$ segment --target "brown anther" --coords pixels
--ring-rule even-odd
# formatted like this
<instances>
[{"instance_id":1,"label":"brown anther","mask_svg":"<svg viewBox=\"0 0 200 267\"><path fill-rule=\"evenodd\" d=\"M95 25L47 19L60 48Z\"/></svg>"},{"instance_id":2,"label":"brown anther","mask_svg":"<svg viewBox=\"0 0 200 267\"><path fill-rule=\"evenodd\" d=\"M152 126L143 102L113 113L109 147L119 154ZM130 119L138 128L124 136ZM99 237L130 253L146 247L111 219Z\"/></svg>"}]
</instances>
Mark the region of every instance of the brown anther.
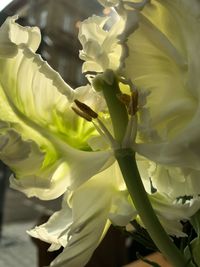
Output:
<instances>
[{"instance_id":1,"label":"brown anther","mask_svg":"<svg viewBox=\"0 0 200 267\"><path fill-rule=\"evenodd\" d=\"M123 94L118 94L117 96L120 101L128 108L130 104L131 99L130 95L122 93Z\"/></svg>"},{"instance_id":2,"label":"brown anther","mask_svg":"<svg viewBox=\"0 0 200 267\"><path fill-rule=\"evenodd\" d=\"M80 110L81 111L88 116L95 119L98 117L98 114L90 108L90 107L76 99L74 101L77 106Z\"/></svg>"},{"instance_id":3,"label":"brown anther","mask_svg":"<svg viewBox=\"0 0 200 267\"><path fill-rule=\"evenodd\" d=\"M127 109L129 114L133 116L134 115L135 115L138 110L138 93L137 91L133 91L131 95L125 94L124 93L117 95L118 99L125 105Z\"/></svg>"},{"instance_id":4,"label":"brown anther","mask_svg":"<svg viewBox=\"0 0 200 267\"><path fill-rule=\"evenodd\" d=\"M138 91L136 90L137 91L133 91L131 95L131 100L130 104L131 104L129 108L129 111L131 115L135 115L138 110Z\"/></svg>"},{"instance_id":5,"label":"brown anther","mask_svg":"<svg viewBox=\"0 0 200 267\"><path fill-rule=\"evenodd\" d=\"M72 106L71 109L72 107L72 109L77 115L90 122L92 121L92 117L87 114L83 112L79 109L77 109L77 108Z\"/></svg>"}]
</instances>

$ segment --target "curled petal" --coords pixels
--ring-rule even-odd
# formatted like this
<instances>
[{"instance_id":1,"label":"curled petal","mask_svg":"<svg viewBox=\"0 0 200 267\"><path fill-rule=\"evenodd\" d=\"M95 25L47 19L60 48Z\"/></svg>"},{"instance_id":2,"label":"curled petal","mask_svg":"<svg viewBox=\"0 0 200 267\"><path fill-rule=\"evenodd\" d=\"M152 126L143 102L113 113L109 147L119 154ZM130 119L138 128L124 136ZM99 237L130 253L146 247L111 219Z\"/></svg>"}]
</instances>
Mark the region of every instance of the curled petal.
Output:
<instances>
[{"instance_id":1,"label":"curled petal","mask_svg":"<svg viewBox=\"0 0 200 267\"><path fill-rule=\"evenodd\" d=\"M21 44L25 44L29 47L34 51L36 51L39 46L41 40L41 36L39 28L35 27L23 27L15 23L15 21L18 17L19 16L16 16L12 17L8 17L3 25L2 25L0 33L0 57L11 57L17 54L17 46Z\"/></svg>"},{"instance_id":2,"label":"curled petal","mask_svg":"<svg viewBox=\"0 0 200 267\"><path fill-rule=\"evenodd\" d=\"M43 199L50 199L55 198L64 193L68 187L73 188L81 184L99 171L110 164L111 151L89 153L91 149L88 143L88 139L92 136L98 135L92 123L88 123L74 113L71 107L75 98L83 97L86 91L91 92L89 87L78 89L76 93L61 79L60 75L56 72L38 55L34 53L36 45L39 41L39 37L33 37L39 33L37 29L28 27L25 28L15 23L15 18L9 18L0 29L1 41L6 40L10 46L15 45L15 53L9 56L0 57L0 65L1 69L0 80L0 111L1 115L0 136L0 146L1 150L0 157L15 173L11 178L12 187L17 189L25 193L29 196L36 196ZM96 97L90 97L90 102L95 101Z\"/></svg>"},{"instance_id":3,"label":"curled petal","mask_svg":"<svg viewBox=\"0 0 200 267\"><path fill-rule=\"evenodd\" d=\"M152 164L151 169L149 173L152 179L152 181L157 190L162 193L167 192L168 195L175 198L183 196L198 196L200 193L199 187L200 187L199 175L199 171L187 168L170 167L157 164L153 163L155 164Z\"/></svg>"},{"instance_id":4,"label":"curled petal","mask_svg":"<svg viewBox=\"0 0 200 267\"><path fill-rule=\"evenodd\" d=\"M84 21L81 25L79 33L79 39L81 43L83 48L80 52L80 58L86 62L83 65L83 72L91 71L96 72L101 72L107 69L118 70L121 63L120 59L123 53L123 48L119 41L118 36L122 33L125 26L125 21L123 18L119 18L116 13L115 15L117 21L112 26L108 26L109 22L112 18L106 17L93 16ZM105 30L106 24L109 30Z\"/></svg>"},{"instance_id":5,"label":"curled petal","mask_svg":"<svg viewBox=\"0 0 200 267\"><path fill-rule=\"evenodd\" d=\"M27 231L28 234L35 238L38 238L43 241L51 244L51 247L47 250L49 251L58 250L61 246L65 247L67 243L67 237L70 227L72 223L72 212L70 208L68 207L66 203L65 204L61 210L54 213L47 222L39 226L38 226L31 230Z\"/></svg>"},{"instance_id":6,"label":"curled petal","mask_svg":"<svg viewBox=\"0 0 200 267\"><path fill-rule=\"evenodd\" d=\"M39 169L36 173L33 173L29 175L24 175L20 173L18 176L11 176L10 183L11 181L11 187L25 193L29 197L37 196L41 199L47 200L56 198L63 194L67 189L73 190L78 187L85 182L91 177L97 173L102 171L110 165L114 160L109 152L85 152L72 149L64 144L60 144L60 148L62 145L64 150L65 155L57 159L43 169ZM57 145L57 149L59 148ZM91 162L93 163L91 166Z\"/></svg>"},{"instance_id":7,"label":"curled petal","mask_svg":"<svg viewBox=\"0 0 200 267\"><path fill-rule=\"evenodd\" d=\"M68 266L72 267L79 266L83 266L87 263L91 256L94 251L105 234L109 226L107 219L111 199L110 192L106 193L107 187L93 178L92 180L88 182L82 186L73 194L72 203L72 213L73 221L68 231L63 231L62 234L65 235L67 234L67 241L68 241L64 250L51 264L51 266ZM66 235L64 239L66 240Z\"/></svg>"},{"instance_id":8,"label":"curled petal","mask_svg":"<svg viewBox=\"0 0 200 267\"><path fill-rule=\"evenodd\" d=\"M151 194L150 198L152 205L160 221L167 232L172 235L179 236L185 236L185 232L183 234L181 221L187 220L199 210L200 206L200 199L198 198L194 198L189 201L182 203L182 201L177 201L172 198L171 198L166 195L157 193L152 195Z\"/></svg>"},{"instance_id":9,"label":"curled petal","mask_svg":"<svg viewBox=\"0 0 200 267\"><path fill-rule=\"evenodd\" d=\"M118 225L124 225L129 222L135 211L132 207L132 204L128 200L128 195L126 191L121 192L122 186L121 175L120 177L119 172L115 173L119 168L116 162L107 169L96 175L73 192L69 192L65 197L63 201L62 209L51 217L48 222L28 232L34 237L39 238L51 244L50 250L57 249L61 246L64 246L64 250L51 264L51 266L64 266L68 267L84 266L88 261L106 233L110 225L109 217Z\"/></svg>"}]
</instances>

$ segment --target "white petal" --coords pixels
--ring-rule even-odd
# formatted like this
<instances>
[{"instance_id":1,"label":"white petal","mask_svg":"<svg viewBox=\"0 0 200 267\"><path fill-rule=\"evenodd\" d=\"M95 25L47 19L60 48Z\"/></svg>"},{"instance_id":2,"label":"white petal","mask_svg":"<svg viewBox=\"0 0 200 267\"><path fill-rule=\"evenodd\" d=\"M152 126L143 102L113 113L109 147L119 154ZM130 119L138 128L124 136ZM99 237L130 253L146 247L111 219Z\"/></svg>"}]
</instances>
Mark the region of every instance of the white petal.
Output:
<instances>
[{"instance_id":1,"label":"white petal","mask_svg":"<svg viewBox=\"0 0 200 267\"><path fill-rule=\"evenodd\" d=\"M112 223L113 224L119 226L127 226L130 221L134 220L137 215L137 210L134 208L129 196L127 191L123 192L120 192L117 194L113 196L112 204L110 213L109 214L109 218Z\"/></svg>"},{"instance_id":2,"label":"white petal","mask_svg":"<svg viewBox=\"0 0 200 267\"><path fill-rule=\"evenodd\" d=\"M84 49L80 53L80 58L86 62L83 65L83 72L89 71L96 72L101 72L107 69L111 69L116 70L120 67L121 62L120 60L123 52L123 48L119 42L118 36L122 33L125 26L125 19L121 18L115 23L110 27L109 31L104 30L104 28L108 22L109 17L105 17L93 16L82 23L80 28L79 35L79 39Z\"/></svg>"},{"instance_id":3,"label":"white petal","mask_svg":"<svg viewBox=\"0 0 200 267\"><path fill-rule=\"evenodd\" d=\"M15 21L18 17L16 16L12 16L14 17L8 17L4 23L1 27L0 34L0 56L6 56L10 57L15 55L17 52L17 45L21 44L25 44L29 47L34 51L36 51L41 41L41 36L39 28L35 27L23 27L18 24L15 23Z\"/></svg>"},{"instance_id":4,"label":"white petal","mask_svg":"<svg viewBox=\"0 0 200 267\"><path fill-rule=\"evenodd\" d=\"M200 89L199 80L199 47L200 35L198 34L199 24L199 2L195 0L189 1L157 1L153 0L146 4L139 17L140 18L139 27L134 33L129 35L127 44L129 52L126 62L125 73L126 78L130 78L139 90L144 89L150 93L147 99L146 109L149 111L145 116L141 110L141 123L140 127L143 138L139 143L144 143L135 148L140 153L151 159L160 163L183 167L193 168L199 170L199 152L197 148L199 143L200 130L198 120L200 111L198 101Z\"/></svg>"},{"instance_id":5,"label":"white petal","mask_svg":"<svg viewBox=\"0 0 200 267\"><path fill-rule=\"evenodd\" d=\"M200 199L198 198L191 199L190 201L186 201L183 205L182 200L178 202L174 199L167 196L168 195L166 195L157 193L150 196L151 203L163 226L168 233L171 234L178 236L182 236L186 235L182 232L182 228L180 222L181 221L187 220L199 210L200 206Z\"/></svg>"},{"instance_id":6,"label":"white petal","mask_svg":"<svg viewBox=\"0 0 200 267\"><path fill-rule=\"evenodd\" d=\"M66 203L65 204L61 210L56 212L51 216L47 222L39 226L38 226L31 230L27 231L32 237L38 238L43 241L51 244L51 248L55 248L54 249L55 250L59 249L62 246L66 246L68 237L67 237L70 227L72 223L72 212L70 208L68 207ZM49 249L49 251L52 251L53 249Z\"/></svg>"},{"instance_id":7,"label":"white petal","mask_svg":"<svg viewBox=\"0 0 200 267\"><path fill-rule=\"evenodd\" d=\"M51 266L60 266L79 267L83 266L87 263L91 256L94 251L103 237L109 225L107 218L110 206L111 198L110 192L108 191L107 184L106 185L100 180L94 178L82 186L73 194L72 203L73 224L71 225L68 239L68 243L64 250L51 264Z\"/></svg>"},{"instance_id":8,"label":"white petal","mask_svg":"<svg viewBox=\"0 0 200 267\"><path fill-rule=\"evenodd\" d=\"M38 55L34 53L34 47L38 41L34 41L37 30L20 26L14 22L15 18L6 20L4 25L0 28L0 34L7 36L7 42L15 42L16 46L15 56L0 58L0 66L2 70L0 76L0 102L1 124L0 130L2 151L0 156L11 168L16 173L11 179L12 187L17 189L25 193L29 196L36 196L43 199L48 199L55 198L62 194L70 185L73 189L110 164L111 151L99 152L92 152L88 144L88 139L92 136L97 134L93 124L85 121L74 113L71 108L72 103L77 95L83 95L90 91L89 87L79 89L76 94L61 78L60 75L56 72ZM18 136L13 151L11 149L11 132ZM91 102L96 100L93 91L93 97L91 97ZM33 160L33 168L30 168L31 160ZM20 146L27 149L22 152ZM90 150L90 152L84 152L84 150ZM15 161L11 160L11 156Z\"/></svg>"}]
</instances>

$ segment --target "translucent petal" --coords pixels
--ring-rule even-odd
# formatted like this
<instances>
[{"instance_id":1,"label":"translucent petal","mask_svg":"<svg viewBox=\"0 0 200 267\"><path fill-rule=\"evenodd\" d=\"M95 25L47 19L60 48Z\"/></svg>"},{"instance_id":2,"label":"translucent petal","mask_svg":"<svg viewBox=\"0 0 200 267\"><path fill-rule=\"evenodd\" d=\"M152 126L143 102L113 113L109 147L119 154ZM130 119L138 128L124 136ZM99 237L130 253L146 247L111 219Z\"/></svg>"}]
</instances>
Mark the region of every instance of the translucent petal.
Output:
<instances>
[{"instance_id":1,"label":"translucent petal","mask_svg":"<svg viewBox=\"0 0 200 267\"><path fill-rule=\"evenodd\" d=\"M130 217L134 214L135 211L127 199L127 192L120 192L122 185L121 175L117 163L114 163L111 167L96 175L86 183L81 186L73 193L71 202L73 219L73 223L68 234L68 243L62 254L57 257L52 263L52 266L68 266L72 267L79 266L84 266L88 261L101 240L104 236L110 224L108 218L110 218L112 213L114 221L121 225L129 222ZM117 203L121 203L120 207L116 207ZM127 208L122 211L122 206Z\"/></svg>"},{"instance_id":2,"label":"translucent petal","mask_svg":"<svg viewBox=\"0 0 200 267\"><path fill-rule=\"evenodd\" d=\"M91 256L94 251L103 237L109 225L107 218L111 200L111 195L108 187L101 180L97 181L98 180L94 178L82 186L73 194L72 203L72 208L73 222L70 228L68 235L68 241L67 245L64 250L51 264L51 266L68 266L72 267L79 266L83 266L87 263Z\"/></svg>"},{"instance_id":3,"label":"translucent petal","mask_svg":"<svg viewBox=\"0 0 200 267\"><path fill-rule=\"evenodd\" d=\"M118 192L120 193L113 196L111 210L109 214L109 218L112 223L113 224L119 226L124 226L128 225L129 222L135 219L137 214L137 210L134 208L127 191L123 191L125 192Z\"/></svg>"},{"instance_id":4,"label":"translucent petal","mask_svg":"<svg viewBox=\"0 0 200 267\"><path fill-rule=\"evenodd\" d=\"M43 241L51 244L51 249L50 247L49 251L57 250L62 246L66 246L67 242L67 235L69 231L70 227L72 223L72 212L70 208L68 207L66 203L65 204L61 210L54 213L47 222L39 226L36 226L34 229L27 231L32 237L37 238L38 238Z\"/></svg>"},{"instance_id":5,"label":"translucent petal","mask_svg":"<svg viewBox=\"0 0 200 267\"><path fill-rule=\"evenodd\" d=\"M88 261L104 236L110 225L109 218L113 218L114 223L118 225L124 225L129 222L135 212L128 198L128 194L125 190L121 192L123 181L116 161L111 167L94 176L88 181L73 192L68 192L63 199L62 209L51 216L48 222L40 226L35 228L28 233L35 237L39 238L51 244L50 250L57 249L61 246L65 247L63 252L52 262L51 266L68 266L72 267L79 266L84 266Z\"/></svg>"},{"instance_id":6,"label":"translucent petal","mask_svg":"<svg viewBox=\"0 0 200 267\"><path fill-rule=\"evenodd\" d=\"M194 197L200 195L200 190L199 171L195 169L174 167L165 165L158 164L143 157L137 155L137 162L138 168L144 184L145 188L148 193L152 193L152 185L155 191L155 188L159 193L168 195L170 197L176 199L180 197L189 196L189 197L193 196Z\"/></svg>"},{"instance_id":7,"label":"translucent petal","mask_svg":"<svg viewBox=\"0 0 200 267\"><path fill-rule=\"evenodd\" d=\"M33 51L36 51L39 46L41 40L41 36L39 28L35 27L23 27L15 23L15 21L18 17L19 16L16 16L12 17L8 17L4 23L1 27L0 36L0 57L4 56L9 57L16 55L17 51L17 45L21 44L25 44L29 46Z\"/></svg>"},{"instance_id":8,"label":"translucent petal","mask_svg":"<svg viewBox=\"0 0 200 267\"><path fill-rule=\"evenodd\" d=\"M194 0L190 1L157 1L153 0L146 4L140 15L140 20L139 27L134 33L129 35L127 44L129 50L129 54L126 61L125 75L140 89L144 89L150 93L147 99L146 110L141 110L141 119L140 126L143 132L143 139L139 141L150 144L146 146L141 145L137 147L139 153L142 153L148 157L161 163L178 166L199 169L199 152L197 149L199 143L200 129L197 120L199 116L199 105L197 100L199 96L200 89L199 80L199 47L200 35L198 34L199 24L199 1ZM158 135L151 135L154 130ZM149 122L147 126L146 121Z\"/></svg>"},{"instance_id":9,"label":"translucent petal","mask_svg":"<svg viewBox=\"0 0 200 267\"><path fill-rule=\"evenodd\" d=\"M158 190L159 192L166 193L166 191L169 196L175 197L174 198L182 196L196 196L200 194L200 189L199 172L200 171L187 168L170 167L164 166L157 164L155 164L153 169L152 167L150 176L151 174L152 181L154 185Z\"/></svg>"},{"instance_id":10,"label":"translucent petal","mask_svg":"<svg viewBox=\"0 0 200 267\"><path fill-rule=\"evenodd\" d=\"M179 201L174 198L169 197L167 194L161 194L159 192L149 195L149 198L151 202L153 208L160 222L164 228L166 232L170 235L173 235L179 237L183 237L187 235L183 232L183 226L181 222L182 221L188 220L199 210L200 206L200 201L199 197L193 198L190 200L186 200L184 204L182 199ZM137 218L138 223L145 227L142 222L139 216Z\"/></svg>"},{"instance_id":11,"label":"translucent petal","mask_svg":"<svg viewBox=\"0 0 200 267\"><path fill-rule=\"evenodd\" d=\"M108 27L107 23L108 24L111 18L107 17L93 16L82 22L79 33L79 39L81 43L83 48L80 52L80 58L86 62L83 65L83 72L91 71L94 72L101 72L107 69L111 69L116 70L120 67L121 62L120 61L123 51L123 49L119 41L118 37L122 32L125 26L125 20L121 18L122 19L117 19L116 23L110 23L114 25L109 27L109 30L105 30L105 27Z\"/></svg>"},{"instance_id":12,"label":"translucent petal","mask_svg":"<svg viewBox=\"0 0 200 267\"><path fill-rule=\"evenodd\" d=\"M33 50L39 40L34 37L38 31L34 28L24 28L15 23L14 18L7 20L0 29L0 34L5 37L6 41L16 45L15 55L8 57L0 57L0 66L1 70L0 79L0 110L1 116L0 137L0 144L1 152L0 156L15 173L11 178L12 187L16 188L24 192L29 196L36 196L43 199L48 199L57 197L66 191L67 187L72 187L77 186L111 163L110 161L111 151L99 152L87 152L90 148L87 141L88 137L98 135L93 125L76 115L71 108L74 99L79 97L83 98L87 96L91 102L96 99L90 91L89 87L80 89L75 93L47 63L43 61L41 57L33 52ZM18 31L18 35L14 34Z\"/></svg>"},{"instance_id":13,"label":"translucent petal","mask_svg":"<svg viewBox=\"0 0 200 267\"><path fill-rule=\"evenodd\" d=\"M150 196L150 199L154 209L163 226L168 233L177 236L185 236L185 235L182 231L182 226L180 222L186 220L187 220L199 210L200 204L200 199L198 198L191 199L190 201L186 201L183 205L182 201L179 202L174 199L167 196L168 195L166 195L157 193Z\"/></svg>"}]
</instances>

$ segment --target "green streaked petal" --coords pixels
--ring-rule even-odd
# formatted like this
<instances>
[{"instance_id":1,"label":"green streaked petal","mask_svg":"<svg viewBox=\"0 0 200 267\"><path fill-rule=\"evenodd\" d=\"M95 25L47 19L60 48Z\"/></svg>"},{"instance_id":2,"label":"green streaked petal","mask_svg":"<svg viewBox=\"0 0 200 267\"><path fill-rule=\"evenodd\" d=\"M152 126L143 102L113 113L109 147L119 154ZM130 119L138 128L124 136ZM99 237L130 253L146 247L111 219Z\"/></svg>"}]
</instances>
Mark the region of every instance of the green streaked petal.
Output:
<instances>
[{"instance_id":1,"label":"green streaked petal","mask_svg":"<svg viewBox=\"0 0 200 267\"><path fill-rule=\"evenodd\" d=\"M58 142L51 136L48 137L53 141L49 144L52 146L55 145L55 156L58 157L54 159L44 167L42 166L36 171L31 169L29 174L23 173L23 161L21 164L21 168L16 167L15 172L15 178L13 175L11 178L11 187L23 192L30 197L35 196L46 200L55 198L63 194L68 188L73 190L89 179L91 177L97 173L102 171L113 163L114 159L112 155L109 151L101 152L89 152L76 150L68 146L62 142ZM46 152L46 157L50 156L51 151L48 151L49 147L47 145ZM10 162L8 162L8 166L10 166ZM45 161L44 160L43 165L44 165Z\"/></svg>"},{"instance_id":2,"label":"green streaked petal","mask_svg":"<svg viewBox=\"0 0 200 267\"><path fill-rule=\"evenodd\" d=\"M44 170L44 171L40 170L35 173L31 173L28 175L23 173L23 166L20 174L18 174L18 168L16 168L15 175L11 175L10 180L10 184L11 188L15 189L24 193L29 197L37 197L43 200L47 200L56 198L63 194L67 189L70 184L69 171L69 167L68 163L62 160L58 160L58 161Z\"/></svg>"},{"instance_id":3,"label":"green streaked petal","mask_svg":"<svg viewBox=\"0 0 200 267\"><path fill-rule=\"evenodd\" d=\"M19 44L16 56L11 58L4 58L0 59L0 66L2 66L2 71L0 79L1 85L9 104L20 117L24 116L23 120L31 117L31 121L53 132L73 146L85 150L89 149L86 139L88 133L94 132L94 128L92 124L81 119L70 109L75 96L77 99L82 90L80 90L75 94L73 90L63 81L58 73L52 70L48 64L42 60L40 56L33 53L29 46L29 42L25 43L23 41L25 33L31 35L25 39L33 39L32 35L33 29L29 27L28 28L24 28L13 22L9 25L9 31L11 35L18 30L19 32L18 39L22 31L21 43ZM13 36L13 40L18 44L20 40L16 40ZM66 97L62 97L64 93ZM89 95L89 87L88 90Z\"/></svg>"},{"instance_id":4,"label":"green streaked petal","mask_svg":"<svg viewBox=\"0 0 200 267\"><path fill-rule=\"evenodd\" d=\"M35 28L24 28L15 23L13 19L8 19L0 29L0 34L5 38L6 42L15 43L17 49L12 56L6 57L0 57L0 65L1 69L0 80L0 112L1 116L0 139L0 145L1 151L0 156L5 162L16 173L11 179L12 187L16 188L30 196L36 196L43 199L49 199L57 197L66 191L67 187L73 188L81 184L103 168L110 164L111 151L99 152L92 152L88 144L88 139L92 136L98 135L92 123L87 122L78 116L72 111L71 107L75 98L79 98L83 99L87 97L88 101L92 102L100 96L94 96L94 91L88 86L80 88L75 92L61 79L60 75L56 72L33 51L36 47L38 40L35 36L37 31ZM92 105L100 110L101 101Z\"/></svg>"},{"instance_id":5,"label":"green streaked petal","mask_svg":"<svg viewBox=\"0 0 200 267\"><path fill-rule=\"evenodd\" d=\"M91 133L95 134L95 130L92 124L77 116L71 108L74 98L79 96L80 90L75 94L73 90L62 80L58 73L54 72L48 65L47 63L42 60L40 56L35 54L25 46L20 46L17 56L13 58L0 60L0 65L4 66L4 70L1 75L0 80L4 93L6 92L5 97L16 114L25 120L30 124L36 124L52 132L72 146L84 150L90 150L86 139ZM89 87L87 91L89 96Z\"/></svg>"}]
</instances>

